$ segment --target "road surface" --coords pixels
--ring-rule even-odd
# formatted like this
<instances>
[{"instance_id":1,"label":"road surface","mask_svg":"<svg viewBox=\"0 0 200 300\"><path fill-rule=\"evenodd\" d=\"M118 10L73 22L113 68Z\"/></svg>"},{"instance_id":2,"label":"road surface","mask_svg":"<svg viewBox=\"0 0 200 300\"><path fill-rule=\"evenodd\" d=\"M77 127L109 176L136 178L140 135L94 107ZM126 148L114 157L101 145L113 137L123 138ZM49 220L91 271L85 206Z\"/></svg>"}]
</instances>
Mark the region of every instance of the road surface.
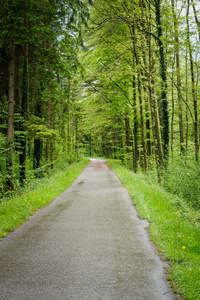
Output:
<instances>
[{"instance_id":1,"label":"road surface","mask_svg":"<svg viewBox=\"0 0 200 300\"><path fill-rule=\"evenodd\" d=\"M147 222L138 218L137 213L126 190L104 160L91 160L87 167L72 185L49 205L33 216L27 223L4 239L0 246L0 300L59 300L63 299L76 300L170 300L175 298L165 278L163 264L155 252L150 241L146 230Z\"/></svg>"}]
</instances>

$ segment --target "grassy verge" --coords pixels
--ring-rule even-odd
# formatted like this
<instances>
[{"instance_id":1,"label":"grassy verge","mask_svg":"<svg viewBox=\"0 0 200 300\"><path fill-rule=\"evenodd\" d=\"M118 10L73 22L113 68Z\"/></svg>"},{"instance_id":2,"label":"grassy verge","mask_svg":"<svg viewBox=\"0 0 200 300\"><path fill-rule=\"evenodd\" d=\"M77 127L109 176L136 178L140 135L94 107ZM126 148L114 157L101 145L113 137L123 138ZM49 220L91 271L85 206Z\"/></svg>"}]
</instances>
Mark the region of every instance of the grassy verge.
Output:
<instances>
[{"instance_id":1,"label":"grassy verge","mask_svg":"<svg viewBox=\"0 0 200 300\"><path fill-rule=\"evenodd\" d=\"M31 187L28 187L23 190L11 194L9 198L5 198L1 199L0 206L0 239L5 236L10 232L18 227L34 213L34 212L43 207L50 202L72 184L73 182L79 175L88 163L88 160L84 160L69 166L66 170L61 171L55 174L48 178L44 178L39 181L34 183Z\"/></svg>"},{"instance_id":2,"label":"grassy verge","mask_svg":"<svg viewBox=\"0 0 200 300\"><path fill-rule=\"evenodd\" d=\"M168 193L161 187L146 181L144 175L137 175L123 167L111 161L108 163L127 189L134 202L141 217L150 220L150 230L151 237L157 246L158 250L164 255L165 259L169 261L170 268L169 271L169 280L170 280L175 292L179 293L189 300L196 300L200 299L200 217L200 213L189 208L183 200Z\"/></svg>"}]
</instances>

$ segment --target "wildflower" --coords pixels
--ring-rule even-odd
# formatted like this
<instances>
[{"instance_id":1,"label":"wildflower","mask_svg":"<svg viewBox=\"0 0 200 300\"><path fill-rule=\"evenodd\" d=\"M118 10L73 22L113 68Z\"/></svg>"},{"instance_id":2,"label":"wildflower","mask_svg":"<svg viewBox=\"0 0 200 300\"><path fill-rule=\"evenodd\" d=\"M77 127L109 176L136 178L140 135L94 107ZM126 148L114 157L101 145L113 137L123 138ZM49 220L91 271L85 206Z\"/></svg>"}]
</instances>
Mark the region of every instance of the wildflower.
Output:
<instances>
[{"instance_id":1,"label":"wildflower","mask_svg":"<svg viewBox=\"0 0 200 300\"><path fill-rule=\"evenodd\" d=\"M182 246L183 251L186 247L184 246Z\"/></svg>"}]
</instances>

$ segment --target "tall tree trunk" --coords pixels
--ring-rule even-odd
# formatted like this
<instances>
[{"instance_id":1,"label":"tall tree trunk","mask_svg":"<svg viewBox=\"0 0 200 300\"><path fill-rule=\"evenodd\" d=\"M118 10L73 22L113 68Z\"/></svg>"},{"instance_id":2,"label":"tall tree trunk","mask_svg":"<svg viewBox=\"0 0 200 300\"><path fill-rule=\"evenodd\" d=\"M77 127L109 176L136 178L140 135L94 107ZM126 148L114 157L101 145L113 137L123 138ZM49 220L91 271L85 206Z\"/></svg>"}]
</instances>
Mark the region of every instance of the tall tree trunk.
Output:
<instances>
[{"instance_id":1,"label":"tall tree trunk","mask_svg":"<svg viewBox=\"0 0 200 300\"><path fill-rule=\"evenodd\" d=\"M159 120L158 109L156 103L154 88L153 72L154 72L152 64L153 63L151 47L151 35L149 35L148 42L148 54L149 58L148 77L148 84L149 98L151 115L152 131L153 137L153 141L155 157L157 172L158 182L162 181L161 180L161 169L163 165L163 157L161 140L160 135L159 124ZM151 32L151 25L149 25L149 32Z\"/></svg>"},{"instance_id":2,"label":"tall tree trunk","mask_svg":"<svg viewBox=\"0 0 200 300\"><path fill-rule=\"evenodd\" d=\"M52 129L53 128L52 111L52 107L51 90L50 83L49 81L48 92L47 110L47 123L48 129ZM51 169L55 168L54 167L53 158L54 154L53 153L54 143L51 138L48 137L46 141L46 159L48 163L51 162ZM48 49L49 50L51 45L49 40L47 40L45 44L46 49ZM51 67L49 66L47 66L49 74L51 73Z\"/></svg>"},{"instance_id":3,"label":"tall tree trunk","mask_svg":"<svg viewBox=\"0 0 200 300\"><path fill-rule=\"evenodd\" d=\"M46 159L48 163L50 162L51 169L53 169L54 168L53 157L54 156L53 151L54 144L51 138L47 138L46 143ZM52 102L50 98L50 88L49 91L49 97L47 103L47 124L49 129L52 128L53 124L52 119Z\"/></svg>"},{"instance_id":4,"label":"tall tree trunk","mask_svg":"<svg viewBox=\"0 0 200 300\"><path fill-rule=\"evenodd\" d=\"M172 65L172 78L171 82L172 88L172 96L171 94L172 100L172 105L171 120L171 154L173 159L173 150L174 134L174 113L175 109L174 98L174 62Z\"/></svg>"},{"instance_id":5,"label":"tall tree trunk","mask_svg":"<svg viewBox=\"0 0 200 300\"><path fill-rule=\"evenodd\" d=\"M195 18L195 21L197 25L198 32L199 38L199 42L200 40L200 21L199 21L196 9L194 2L192 1L191 3L192 5Z\"/></svg>"},{"instance_id":6,"label":"tall tree trunk","mask_svg":"<svg viewBox=\"0 0 200 300\"><path fill-rule=\"evenodd\" d=\"M134 172L137 172L138 166L138 116L137 112L136 91L136 78L134 74L133 77L132 81L133 89L133 119L134 117L133 124L134 122L133 135L134 148L133 155L133 166Z\"/></svg>"},{"instance_id":7,"label":"tall tree trunk","mask_svg":"<svg viewBox=\"0 0 200 300\"><path fill-rule=\"evenodd\" d=\"M15 85L15 47L14 38L10 38L9 60L8 69L9 76L8 97L8 116L7 137L8 146L7 155L7 180L6 185L7 183L7 189L13 190L13 159L12 161L13 147L14 127L14 105Z\"/></svg>"},{"instance_id":8,"label":"tall tree trunk","mask_svg":"<svg viewBox=\"0 0 200 300\"><path fill-rule=\"evenodd\" d=\"M187 44L186 46L186 58L185 62L186 68L185 72L186 78L185 84L186 88L186 114L185 113L186 117L186 143L185 141L186 153L187 153L188 148L188 144L189 128L188 113L188 106L187 108L188 104L188 53Z\"/></svg>"},{"instance_id":9,"label":"tall tree trunk","mask_svg":"<svg viewBox=\"0 0 200 300\"><path fill-rule=\"evenodd\" d=\"M146 150L145 136L144 129L144 121L143 108L142 93L141 86L140 69L140 65L141 61L140 63L137 57L136 61L137 65L137 70L138 78L137 76L138 89L138 93L140 109L140 121L141 129L142 149L141 162L143 170L144 171L145 171L147 167Z\"/></svg>"},{"instance_id":10,"label":"tall tree trunk","mask_svg":"<svg viewBox=\"0 0 200 300\"><path fill-rule=\"evenodd\" d=\"M174 32L175 38L174 36L175 48L176 67L177 86L178 99L179 117L179 127L180 145L180 152L182 153L185 151L184 144L183 122L182 109L181 89L181 78L180 65L179 42L178 27L176 14L175 9L174 0L171 0L172 8L174 23Z\"/></svg>"},{"instance_id":11,"label":"tall tree trunk","mask_svg":"<svg viewBox=\"0 0 200 300\"><path fill-rule=\"evenodd\" d=\"M136 85L136 78L135 74L136 70L135 57L134 52L135 54L135 28L133 24L130 31L132 35L133 56L133 75L132 79L133 97L133 119L134 117L133 124L134 122L133 135L134 148L133 155L133 166L134 172L137 172L138 166L139 151L138 148L138 121L137 104Z\"/></svg>"},{"instance_id":12,"label":"tall tree trunk","mask_svg":"<svg viewBox=\"0 0 200 300\"><path fill-rule=\"evenodd\" d=\"M48 128L51 128L51 113L52 107L51 103L50 94L47 102L47 122ZM46 143L46 157L47 163L49 163L50 157L50 140L51 139L47 138Z\"/></svg>"},{"instance_id":13,"label":"tall tree trunk","mask_svg":"<svg viewBox=\"0 0 200 300\"><path fill-rule=\"evenodd\" d=\"M147 156L151 156L151 137L150 130L151 132L150 121L150 114L149 110L150 110L148 99L148 97L146 97L145 100L145 106L146 122L146 140L147 152Z\"/></svg>"},{"instance_id":14,"label":"tall tree trunk","mask_svg":"<svg viewBox=\"0 0 200 300\"><path fill-rule=\"evenodd\" d=\"M144 121L143 104L142 93L141 74L141 67L140 69L141 64L141 60L138 54L137 41L135 30L134 26L132 26L133 38L134 43L133 48L134 56L136 64L137 78L137 86L139 103L140 113L140 117L141 135L141 144L142 148L140 158L141 161L140 161L143 171L145 171L147 167L146 148L145 136L144 129Z\"/></svg>"},{"instance_id":15,"label":"tall tree trunk","mask_svg":"<svg viewBox=\"0 0 200 300\"><path fill-rule=\"evenodd\" d=\"M149 98L147 95L145 98L145 117L146 122L145 123L146 134L145 138L146 148L146 153L147 157L150 156L151 156L151 136L150 131L151 133L151 129L150 118L151 120L150 111ZM144 60L144 64L145 70L146 68L145 74L141 74L143 77L143 79L146 75L146 77L143 81L143 89L146 96L147 94L147 89L148 75L149 77L148 70L148 66L145 58ZM147 166L148 168L148 163ZM146 56L146 53L145 54Z\"/></svg>"},{"instance_id":16,"label":"tall tree trunk","mask_svg":"<svg viewBox=\"0 0 200 300\"><path fill-rule=\"evenodd\" d=\"M125 108L125 125L126 141L126 152L127 154L130 153L130 126L129 113L129 109L127 105Z\"/></svg>"},{"instance_id":17,"label":"tall tree trunk","mask_svg":"<svg viewBox=\"0 0 200 300\"><path fill-rule=\"evenodd\" d=\"M41 168L41 161L43 146L42 140L38 138L37 137L34 141L34 153L33 153L34 155L33 168L36 170ZM41 177L41 172L39 169L39 172L37 174L38 177Z\"/></svg>"},{"instance_id":18,"label":"tall tree trunk","mask_svg":"<svg viewBox=\"0 0 200 300\"><path fill-rule=\"evenodd\" d=\"M35 138L34 141L33 161L33 169L35 170L39 169L37 173L36 174L37 177L41 177L42 175L40 168L41 168L41 163L43 148L43 142L41 138ZM41 97L40 92L41 94L41 89L38 96L37 94L38 99L36 101L35 112L35 116L42 118L41 103L41 99L38 97Z\"/></svg>"},{"instance_id":19,"label":"tall tree trunk","mask_svg":"<svg viewBox=\"0 0 200 300\"><path fill-rule=\"evenodd\" d=\"M27 40L24 44L24 60L23 73L22 92L21 113L21 114L23 118L23 123L21 123L21 127L20 129L23 134L22 135L20 141L20 152L19 156L20 168L20 181L23 185L23 183L26 178L26 168L27 148L27 133L26 122L28 118L28 103L29 91L28 61L28 42ZM28 28L27 7L27 0L25 0L24 25L25 25L26 33L26 40L28 37Z\"/></svg>"},{"instance_id":20,"label":"tall tree trunk","mask_svg":"<svg viewBox=\"0 0 200 300\"><path fill-rule=\"evenodd\" d=\"M79 155L78 150L78 119L76 115L75 120L75 137L74 135L75 143L75 151L76 157L77 159Z\"/></svg>"},{"instance_id":21,"label":"tall tree trunk","mask_svg":"<svg viewBox=\"0 0 200 300\"><path fill-rule=\"evenodd\" d=\"M197 95L195 85L194 65L193 61L192 52L192 48L190 38L189 18L189 8L190 0L187 0L187 10L186 14L187 32L187 40L189 52L190 64L191 73L192 91L193 104L194 112L194 131L195 149L195 158L198 163L199 144L198 137L198 118L197 99Z\"/></svg>"},{"instance_id":22,"label":"tall tree trunk","mask_svg":"<svg viewBox=\"0 0 200 300\"><path fill-rule=\"evenodd\" d=\"M147 91L148 87L148 79L150 74L149 73L149 68L147 60L148 59L147 52L145 51L149 51L149 35L147 35L145 36L146 40L146 49L143 50L143 59L144 67L142 72L141 70L141 74L143 78L143 88L145 95L145 113L146 121L145 125L146 133L146 139L145 137L146 143L146 150L147 158L151 156L151 124L150 120L151 120L150 110L149 95L148 96L149 91ZM145 30L147 31L149 30L148 25L145 24ZM147 164L147 168L150 161L150 159Z\"/></svg>"},{"instance_id":23,"label":"tall tree trunk","mask_svg":"<svg viewBox=\"0 0 200 300\"><path fill-rule=\"evenodd\" d=\"M163 141L163 156L165 164L167 163L169 152L169 114L168 107L167 90L167 86L166 65L164 52L163 37L163 33L161 19L161 0L155 0L155 6L156 22L158 38L159 54L160 66L161 86L161 91L162 111L162 117L163 135L162 133Z\"/></svg>"}]
</instances>

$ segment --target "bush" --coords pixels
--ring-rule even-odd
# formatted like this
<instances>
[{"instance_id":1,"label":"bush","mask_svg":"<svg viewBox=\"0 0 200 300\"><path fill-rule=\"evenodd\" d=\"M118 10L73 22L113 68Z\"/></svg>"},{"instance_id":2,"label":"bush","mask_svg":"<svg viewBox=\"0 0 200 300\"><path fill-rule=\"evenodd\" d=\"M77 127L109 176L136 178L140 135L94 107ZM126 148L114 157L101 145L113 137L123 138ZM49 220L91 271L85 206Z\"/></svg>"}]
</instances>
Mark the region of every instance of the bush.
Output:
<instances>
[{"instance_id":1,"label":"bush","mask_svg":"<svg viewBox=\"0 0 200 300\"><path fill-rule=\"evenodd\" d=\"M200 209L200 167L194 160L180 157L181 156L175 156L169 163L167 171L163 174L163 180L162 184L170 193L175 194L186 200L188 204L189 204L193 207Z\"/></svg>"}]
</instances>

